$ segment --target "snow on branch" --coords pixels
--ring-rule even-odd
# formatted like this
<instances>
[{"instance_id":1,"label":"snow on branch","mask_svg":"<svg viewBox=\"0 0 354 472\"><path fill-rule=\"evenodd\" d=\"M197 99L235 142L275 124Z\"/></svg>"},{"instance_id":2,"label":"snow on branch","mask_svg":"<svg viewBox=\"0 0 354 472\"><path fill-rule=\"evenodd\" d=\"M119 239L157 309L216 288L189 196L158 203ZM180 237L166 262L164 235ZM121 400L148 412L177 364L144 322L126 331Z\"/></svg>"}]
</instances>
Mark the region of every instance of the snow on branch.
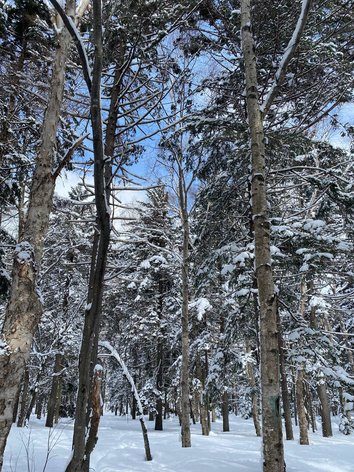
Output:
<instances>
[{"instance_id":1,"label":"snow on branch","mask_svg":"<svg viewBox=\"0 0 354 472\"><path fill-rule=\"evenodd\" d=\"M139 414L139 419L144 419L143 413L143 409L140 398L133 379L129 372L127 367L117 351L108 341L100 341L99 346L103 347L108 350L111 354L111 356L115 358L121 367L124 375L130 384L131 386L132 392L135 398L137 403L137 407Z\"/></svg>"},{"instance_id":2,"label":"snow on branch","mask_svg":"<svg viewBox=\"0 0 354 472\"><path fill-rule=\"evenodd\" d=\"M111 356L115 358L121 367L124 375L130 384L132 391L137 403L137 407L139 414L139 418L143 435L146 459L147 461L151 461L152 459L149 442L147 429L145 423L142 404L133 379L128 370L127 367L117 351L112 346L108 341L102 341L97 344L106 349L110 352Z\"/></svg>"},{"instance_id":3,"label":"snow on branch","mask_svg":"<svg viewBox=\"0 0 354 472\"><path fill-rule=\"evenodd\" d=\"M292 36L285 50L277 70L271 87L267 94L261 108L264 118L266 116L277 94L285 75L287 67L294 54L299 43L307 20L312 0L302 0L302 8L295 28Z\"/></svg>"}]
</instances>

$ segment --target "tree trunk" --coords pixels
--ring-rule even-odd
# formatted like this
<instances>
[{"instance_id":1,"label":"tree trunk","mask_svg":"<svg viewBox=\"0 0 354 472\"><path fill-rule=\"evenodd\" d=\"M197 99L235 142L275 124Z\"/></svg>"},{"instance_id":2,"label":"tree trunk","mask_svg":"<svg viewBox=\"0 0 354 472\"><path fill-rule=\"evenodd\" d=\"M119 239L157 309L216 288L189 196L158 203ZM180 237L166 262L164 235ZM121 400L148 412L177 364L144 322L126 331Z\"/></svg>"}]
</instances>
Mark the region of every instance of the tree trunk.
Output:
<instances>
[{"instance_id":1,"label":"tree trunk","mask_svg":"<svg viewBox=\"0 0 354 472\"><path fill-rule=\"evenodd\" d=\"M21 398L21 402L20 411L17 423L17 427L23 427L25 422L28 405L29 383L30 379L29 372L28 368L25 369L24 377L24 381Z\"/></svg>"},{"instance_id":2,"label":"tree trunk","mask_svg":"<svg viewBox=\"0 0 354 472\"><path fill-rule=\"evenodd\" d=\"M157 355L158 370L157 374L156 385L157 389L160 393L156 401L156 407L155 426L155 430L163 431L163 402L162 398L163 388L163 349L162 340L158 340Z\"/></svg>"},{"instance_id":3,"label":"tree trunk","mask_svg":"<svg viewBox=\"0 0 354 472\"><path fill-rule=\"evenodd\" d=\"M241 0L241 31L246 83L246 89L248 120L251 139L252 175L251 183L252 203L252 212L254 224L255 258L255 268L260 309L261 376L262 398L263 463L263 472L284 472L285 467L280 409L280 387L276 297L274 287L270 249L270 225L267 213L267 199L265 165L265 156L263 123L259 104L255 49L251 27L251 9L250 0Z\"/></svg>"},{"instance_id":4,"label":"tree trunk","mask_svg":"<svg viewBox=\"0 0 354 472\"><path fill-rule=\"evenodd\" d=\"M136 418L137 403L134 394L132 394L132 400L131 415L133 420L137 419ZM136 376L134 376L134 382L136 385Z\"/></svg>"},{"instance_id":5,"label":"tree trunk","mask_svg":"<svg viewBox=\"0 0 354 472\"><path fill-rule=\"evenodd\" d=\"M227 390L224 390L222 400L222 410L223 428L223 432L228 432L230 431L229 420L229 398Z\"/></svg>"},{"instance_id":6,"label":"tree trunk","mask_svg":"<svg viewBox=\"0 0 354 472\"><path fill-rule=\"evenodd\" d=\"M57 391L56 400L54 411L54 423L57 424L59 420L60 414L60 410L62 397L63 375L59 376L58 381Z\"/></svg>"},{"instance_id":7,"label":"tree trunk","mask_svg":"<svg viewBox=\"0 0 354 472\"><path fill-rule=\"evenodd\" d=\"M17 246L15 252L10 296L2 332L7 348L0 358L0 471L2 467L4 452L13 417L13 411L25 366L29 357L33 336L41 317L42 307L37 291L36 280L42 256L44 240L47 232L55 184L55 180L52 176L52 169L56 148L56 135L59 119L64 87L66 64L70 43L70 36L65 28L59 34L56 52L52 70L52 75L48 103L44 118L40 144L30 193L28 213L22 242ZM69 14L74 15L76 3L72 0L67 1L67 10Z\"/></svg>"},{"instance_id":8,"label":"tree trunk","mask_svg":"<svg viewBox=\"0 0 354 472\"><path fill-rule=\"evenodd\" d=\"M110 237L110 211L109 207L110 183L105 180L105 157L103 145L102 119L101 112L101 82L103 53L102 46L102 14L100 2L93 2L93 39L95 47L95 52L92 78L91 101L91 118L93 138L95 203L97 215L96 220L97 224L90 273L90 278L82 341L79 359L79 383L74 427L73 448L72 457L65 472L80 472L86 470L89 465L89 453L85 453L86 422L90 391L92 383L93 369L97 355L97 349L102 303L105 271ZM93 429L97 426L92 424Z\"/></svg>"},{"instance_id":9,"label":"tree trunk","mask_svg":"<svg viewBox=\"0 0 354 472\"><path fill-rule=\"evenodd\" d=\"M307 414L308 421L311 426L313 432L315 432L317 428L316 423L316 418L313 406L311 389L307 386L306 385L305 392L305 407Z\"/></svg>"},{"instance_id":10,"label":"tree trunk","mask_svg":"<svg viewBox=\"0 0 354 472\"><path fill-rule=\"evenodd\" d=\"M187 205L187 197L183 172L181 162L179 162L179 189L178 193L181 219L182 223L183 233L182 266L181 270L182 284L182 351L181 374L181 431L182 447L191 447L189 399L190 392L189 385L189 310L188 306L189 302L189 225Z\"/></svg>"},{"instance_id":11,"label":"tree trunk","mask_svg":"<svg viewBox=\"0 0 354 472\"><path fill-rule=\"evenodd\" d=\"M91 395L92 393L92 412L90 422L90 428L85 450L85 455L82 468L83 472L89 472L90 456L94 448L98 438L97 436L101 413L101 390L103 374L103 369L100 365L96 365L94 371L93 385Z\"/></svg>"},{"instance_id":12,"label":"tree trunk","mask_svg":"<svg viewBox=\"0 0 354 472\"><path fill-rule=\"evenodd\" d=\"M252 362L247 362L246 370L247 370L248 381L250 386L251 392L252 412L252 416L256 434L259 438L261 435L261 428L259 419L258 406L258 399L257 388L254 371L254 367ZM248 339L246 339L245 344L246 352L250 355L251 351Z\"/></svg>"},{"instance_id":13,"label":"tree trunk","mask_svg":"<svg viewBox=\"0 0 354 472\"><path fill-rule=\"evenodd\" d=\"M52 383L48 401L47 414L45 426L52 428L54 423L54 419L57 402L58 402L60 382L60 378L63 367L63 355L61 352L57 352L55 355L54 371L52 377Z\"/></svg>"},{"instance_id":14,"label":"tree trunk","mask_svg":"<svg viewBox=\"0 0 354 472\"><path fill-rule=\"evenodd\" d=\"M43 399L44 399L43 395L40 395L37 400L36 405L35 411L36 417L37 419L41 419L42 413Z\"/></svg>"},{"instance_id":15,"label":"tree trunk","mask_svg":"<svg viewBox=\"0 0 354 472\"><path fill-rule=\"evenodd\" d=\"M326 383L323 377L317 385L317 391L321 405L322 432L323 437L330 437L333 435L332 430L330 408L328 397L326 389Z\"/></svg>"},{"instance_id":16,"label":"tree trunk","mask_svg":"<svg viewBox=\"0 0 354 472\"><path fill-rule=\"evenodd\" d=\"M284 346L283 335L280 317L278 309L277 312L278 334L279 353L281 383L282 401L284 413L285 426L286 432L286 440L293 440L294 438L292 424L291 412L289 395L286 372L285 367L285 363Z\"/></svg>"},{"instance_id":17,"label":"tree trunk","mask_svg":"<svg viewBox=\"0 0 354 472\"><path fill-rule=\"evenodd\" d=\"M300 434L300 445L309 445L308 432L308 425L307 421L304 400L304 389L303 385L304 377L304 369L302 365L298 369L296 381L296 400L298 417Z\"/></svg>"},{"instance_id":18,"label":"tree trunk","mask_svg":"<svg viewBox=\"0 0 354 472\"><path fill-rule=\"evenodd\" d=\"M36 403L37 393L37 391L35 387L31 392L32 394L30 403L27 410L26 417L26 421L29 421L34 407Z\"/></svg>"},{"instance_id":19,"label":"tree trunk","mask_svg":"<svg viewBox=\"0 0 354 472\"><path fill-rule=\"evenodd\" d=\"M13 423L16 423L18 413L20 397L20 390L19 390L14 404L13 413Z\"/></svg>"}]
</instances>

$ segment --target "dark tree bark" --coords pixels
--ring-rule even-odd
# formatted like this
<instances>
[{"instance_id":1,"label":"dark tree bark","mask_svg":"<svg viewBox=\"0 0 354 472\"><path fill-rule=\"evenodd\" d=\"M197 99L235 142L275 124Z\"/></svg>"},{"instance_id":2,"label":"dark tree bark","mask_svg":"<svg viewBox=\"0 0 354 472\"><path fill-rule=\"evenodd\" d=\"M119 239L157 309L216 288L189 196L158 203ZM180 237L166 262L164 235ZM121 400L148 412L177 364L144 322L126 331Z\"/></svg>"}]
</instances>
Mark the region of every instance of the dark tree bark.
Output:
<instances>
[{"instance_id":1,"label":"dark tree bark","mask_svg":"<svg viewBox=\"0 0 354 472\"><path fill-rule=\"evenodd\" d=\"M85 452L85 457L83 462L82 471L89 472L89 468L90 456L96 444L101 413L101 391L103 374L103 370L100 365L96 365L94 371L93 386L91 394L92 394L92 410L90 422L90 428L88 438L86 443Z\"/></svg>"},{"instance_id":2,"label":"dark tree bark","mask_svg":"<svg viewBox=\"0 0 354 472\"><path fill-rule=\"evenodd\" d=\"M37 389L35 388L30 392L31 394L31 400L28 407L26 415L26 421L29 421L34 407L36 403L37 395Z\"/></svg>"},{"instance_id":3,"label":"dark tree bark","mask_svg":"<svg viewBox=\"0 0 354 472\"><path fill-rule=\"evenodd\" d=\"M93 371L93 359L96 357L103 292L103 283L105 272L110 235L110 222L109 199L109 194L105 178L105 159L104 155L101 108L101 83L103 51L102 46L102 14L100 2L93 2L93 39L95 50L92 78L91 101L91 118L93 138L95 203L97 215L96 220L95 247L93 251L88 296L88 301L85 313L85 319L79 361L79 382L74 429L73 446L73 453L65 472L84 472L89 467L90 453L86 454L85 447L87 409L88 405Z\"/></svg>"},{"instance_id":4,"label":"dark tree bark","mask_svg":"<svg viewBox=\"0 0 354 472\"><path fill-rule=\"evenodd\" d=\"M42 410L44 397L45 396L41 395L37 398L35 411L36 417L37 419L41 419L42 415Z\"/></svg>"},{"instance_id":5,"label":"dark tree bark","mask_svg":"<svg viewBox=\"0 0 354 472\"><path fill-rule=\"evenodd\" d=\"M228 432L230 431L229 418L229 396L227 391L226 389L223 393L222 402L222 410L223 428L223 432Z\"/></svg>"},{"instance_id":6,"label":"dark tree bark","mask_svg":"<svg viewBox=\"0 0 354 472\"><path fill-rule=\"evenodd\" d=\"M61 352L57 352L55 355L54 369L52 379L52 383L48 401L47 414L45 426L50 428L53 427L56 407L58 402L58 398L60 398L60 375L63 369L63 355Z\"/></svg>"},{"instance_id":7,"label":"dark tree bark","mask_svg":"<svg viewBox=\"0 0 354 472\"><path fill-rule=\"evenodd\" d=\"M17 427L23 427L25 422L28 405L29 385L30 379L28 366L25 370L24 376L24 380L21 397L21 402L20 411L17 423Z\"/></svg>"},{"instance_id":8,"label":"dark tree bark","mask_svg":"<svg viewBox=\"0 0 354 472\"><path fill-rule=\"evenodd\" d=\"M156 402L155 430L163 431L163 402L162 398L163 388L163 347L162 340L159 340L157 350L157 360L158 364L157 381L157 389L161 392Z\"/></svg>"}]
</instances>

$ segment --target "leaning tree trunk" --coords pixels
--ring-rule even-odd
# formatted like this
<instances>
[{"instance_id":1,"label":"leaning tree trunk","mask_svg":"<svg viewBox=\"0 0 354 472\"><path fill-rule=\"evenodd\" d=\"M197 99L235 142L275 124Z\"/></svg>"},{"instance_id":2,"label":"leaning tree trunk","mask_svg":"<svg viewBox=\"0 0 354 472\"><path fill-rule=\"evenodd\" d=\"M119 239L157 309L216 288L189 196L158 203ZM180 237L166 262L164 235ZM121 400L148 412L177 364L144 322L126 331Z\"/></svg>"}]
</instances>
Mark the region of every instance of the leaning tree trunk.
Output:
<instances>
[{"instance_id":1,"label":"leaning tree trunk","mask_svg":"<svg viewBox=\"0 0 354 472\"><path fill-rule=\"evenodd\" d=\"M132 392L136 400L138 413L142 431L143 435L144 444L146 459L147 461L151 461L152 459L147 429L145 424L143 408L141 402L135 383L124 362L117 351L111 346L109 342L105 341L98 344L107 349L111 354L117 361L121 367L124 375L129 383L131 387Z\"/></svg>"},{"instance_id":2,"label":"leaning tree trunk","mask_svg":"<svg viewBox=\"0 0 354 472\"><path fill-rule=\"evenodd\" d=\"M8 435L12 424L13 410L20 386L20 382L29 356L33 337L40 320L42 309L41 302L37 290L36 281L42 256L44 241L47 231L52 203L55 184L55 179L52 175L52 168L56 150L56 134L58 126L63 95L66 65L70 43L70 35L64 28L59 34L52 72L47 109L45 113L39 149L30 193L28 213L22 240L15 250L10 297L2 331L4 348L0 357L0 471L3 463L3 456ZM67 11L70 15L74 15L76 3L72 0L67 1Z\"/></svg>"},{"instance_id":3,"label":"leaning tree trunk","mask_svg":"<svg viewBox=\"0 0 354 472\"><path fill-rule=\"evenodd\" d=\"M252 176L251 182L252 204L252 212L254 224L255 256L255 267L260 308L261 376L262 400L263 461L263 472L284 472L284 459L282 430L280 410L280 384L276 297L274 287L270 249L270 225L267 213L267 203L264 137L263 122L258 101L256 59L251 28L251 11L250 0L241 0L241 30L245 72L248 119L251 142Z\"/></svg>"}]
</instances>

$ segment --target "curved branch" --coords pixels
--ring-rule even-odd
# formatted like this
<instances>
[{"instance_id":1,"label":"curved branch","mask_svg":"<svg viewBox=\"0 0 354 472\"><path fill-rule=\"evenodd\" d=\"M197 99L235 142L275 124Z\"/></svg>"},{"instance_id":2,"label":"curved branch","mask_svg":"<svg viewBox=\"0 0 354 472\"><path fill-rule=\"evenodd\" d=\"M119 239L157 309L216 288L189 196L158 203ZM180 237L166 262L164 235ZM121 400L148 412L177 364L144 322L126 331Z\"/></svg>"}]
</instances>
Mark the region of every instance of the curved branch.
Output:
<instances>
[{"instance_id":1,"label":"curved branch","mask_svg":"<svg viewBox=\"0 0 354 472\"><path fill-rule=\"evenodd\" d=\"M77 29L71 17L67 16L64 10L60 4L57 0L49 0L53 6L60 16L64 24L67 28L76 46L79 56L82 67L85 80L88 89L91 94L91 89L92 83L90 67L88 59L85 48L82 41L82 38Z\"/></svg>"},{"instance_id":2,"label":"curved branch","mask_svg":"<svg viewBox=\"0 0 354 472\"><path fill-rule=\"evenodd\" d=\"M288 64L293 57L300 40L305 27L312 0L303 0L300 14L293 34L286 48L275 75L272 86L268 92L262 105L260 108L264 118L267 114L276 96L283 81Z\"/></svg>"}]
</instances>

